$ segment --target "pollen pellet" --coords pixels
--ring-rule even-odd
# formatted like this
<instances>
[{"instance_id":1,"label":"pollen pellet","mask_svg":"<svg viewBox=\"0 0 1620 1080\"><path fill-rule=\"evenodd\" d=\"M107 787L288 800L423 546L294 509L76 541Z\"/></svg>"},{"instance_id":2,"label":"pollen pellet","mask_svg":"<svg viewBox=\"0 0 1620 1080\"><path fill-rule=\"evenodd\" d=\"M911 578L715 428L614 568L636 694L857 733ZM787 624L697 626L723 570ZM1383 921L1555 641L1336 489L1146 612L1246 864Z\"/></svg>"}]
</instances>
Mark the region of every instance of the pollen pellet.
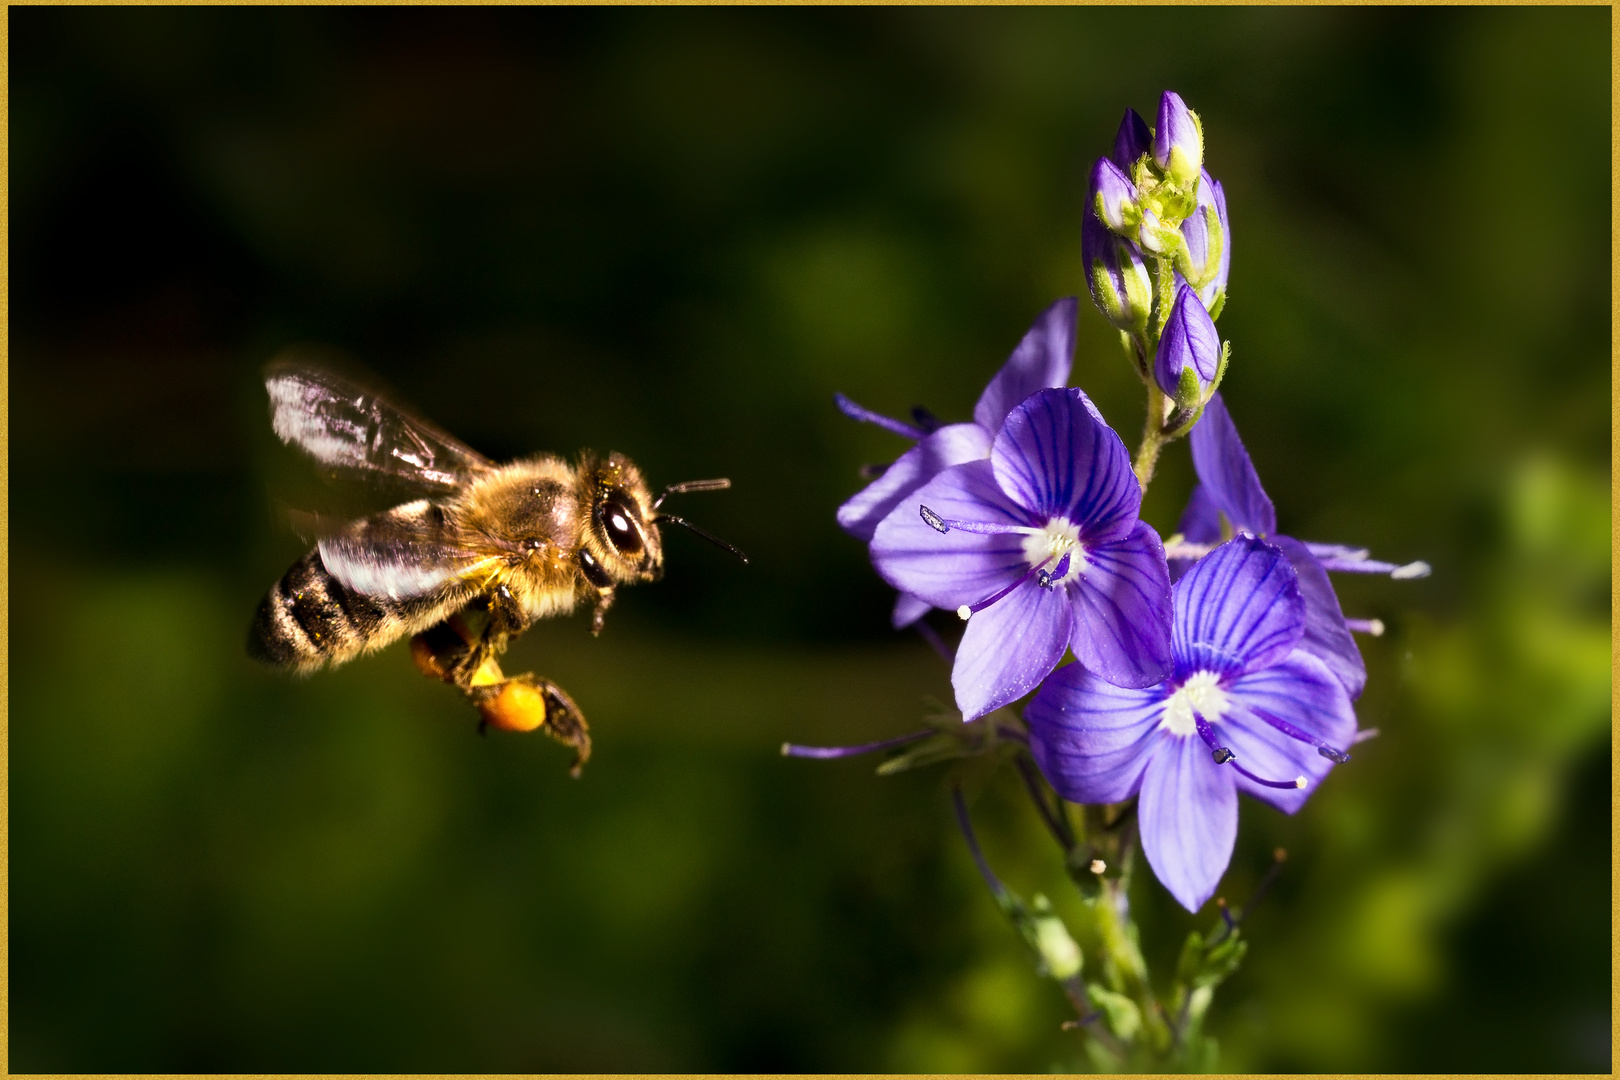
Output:
<instances>
[{"instance_id":1,"label":"pollen pellet","mask_svg":"<svg viewBox=\"0 0 1620 1080\"><path fill-rule=\"evenodd\" d=\"M490 726L507 731L528 732L537 729L546 721L545 699L535 687L523 682L513 681L507 684L498 695L478 705L479 711Z\"/></svg>"}]
</instances>

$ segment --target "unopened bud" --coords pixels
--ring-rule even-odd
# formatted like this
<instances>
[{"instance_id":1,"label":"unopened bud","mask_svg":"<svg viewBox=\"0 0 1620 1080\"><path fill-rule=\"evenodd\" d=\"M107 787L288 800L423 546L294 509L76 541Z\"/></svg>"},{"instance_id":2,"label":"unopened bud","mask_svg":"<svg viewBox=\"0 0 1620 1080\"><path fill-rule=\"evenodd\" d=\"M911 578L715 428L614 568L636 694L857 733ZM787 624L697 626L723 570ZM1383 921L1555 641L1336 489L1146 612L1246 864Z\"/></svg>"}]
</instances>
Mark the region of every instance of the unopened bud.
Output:
<instances>
[{"instance_id":1,"label":"unopened bud","mask_svg":"<svg viewBox=\"0 0 1620 1080\"><path fill-rule=\"evenodd\" d=\"M1153 290L1149 272L1134 245L1109 231L1093 213L1083 214L1081 242L1083 263L1090 292L1097 307L1116 328L1128 332L1143 333L1152 308Z\"/></svg>"},{"instance_id":2,"label":"unopened bud","mask_svg":"<svg viewBox=\"0 0 1620 1080\"><path fill-rule=\"evenodd\" d=\"M1207 400L1214 388L1221 363L1222 349L1213 321L1197 295L1189 285L1182 282L1160 339L1155 364L1155 378L1161 390L1173 399L1180 411L1195 408Z\"/></svg>"},{"instance_id":3,"label":"unopened bud","mask_svg":"<svg viewBox=\"0 0 1620 1080\"><path fill-rule=\"evenodd\" d=\"M1170 180L1183 188L1190 189L1199 177L1203 160L1203 138L1198 118L1175 92L1167 91L1162 95L1152 147L1154 161Z\"/></svg>"},{"instance_id":4,"label":"unopened bud","mask_svg":"<svg viewBox=\"0 0 1620 1080\"><path fill-rule=\"evenodd\" d=\"M1112 231L1127 237L1133 237L1140 218L1135 187L1123 171L1108 158L1099 158L1095 163L1090 175L1088 187L1088 207Z\"/></svg>"},{"instance_id":5,"label":"unopened bud","mask_svg":"<svg viewBox=\"0 0 1620 1080\"><path fill-rule=\"evenodd\" d=\"M1034 899L1033 944L1047 973L1056 980L1066 980L1081 974L1083 959L1081 951L1061 919L1052 912L1050 905L1044 896L1037 895Z\"/></svg>"},{"instance_id":6,"label":"unopened bud","mask_svg":"<svg viewBox=\"0 0 1620 1080\"><path fill-rule=\"evenodd\" d=\"M1127 108L1116 137L1112 159L1128 176L1137 161L1145 154L1150 153L1152 148L1152 133L1143 119L1134 109Z\"/></svg>"},{"instance_id":7,"label":"unopened bud","mask_svg":"<svg viewBox=\"0 0 1620 1080\"><path fill-rule=\"evenodd\" d=\"M1201 176L1198 188L1196 209L1180 226L1184 243L1177 257L1176 268L1197 292L1206 309L1215 317L1223 307L1230 262L1230 235L1224 193L1220 185L1205 171Z\"/></svg>"}]
</instances>

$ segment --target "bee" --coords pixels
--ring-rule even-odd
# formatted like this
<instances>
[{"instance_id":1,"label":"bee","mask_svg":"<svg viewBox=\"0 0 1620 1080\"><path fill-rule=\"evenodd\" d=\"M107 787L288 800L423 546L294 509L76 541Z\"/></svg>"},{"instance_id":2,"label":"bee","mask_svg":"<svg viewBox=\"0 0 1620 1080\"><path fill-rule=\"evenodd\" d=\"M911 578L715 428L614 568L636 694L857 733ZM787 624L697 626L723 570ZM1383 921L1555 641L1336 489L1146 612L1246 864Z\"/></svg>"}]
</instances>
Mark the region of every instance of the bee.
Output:
<instances>
[{"instance_id":1,"label":"bee","mask_svg":"<svg viewBox=\"0 0 1620 1080\"><path fill-rule=\"evenodd\" d=\"M639 469L622 454L581 453L574 463L548 453L499 465L381 396L307 362L291 359L272 364L265 375L274 432L333 473L406 483L425 496L353 522L320 525L317 546L292 566L261 601L249 631L248 652L263 663L302 674L349 661L410 635L412 658L420 672L453 685L471 700L481 715L479 729L542 730L576 752L571 774L577 777L592 751L588 725L578 706L559 685L530 673L506 677L497 661L509 642L534 622L593 604L591 633L599 634L618 587L660 579L664 563L660 524L679 524L748 562L741 552L682 518L660 511L663 501L675 493L727 489L726 478L673 484L655 499Z\"/></svg>"}]
</instances>

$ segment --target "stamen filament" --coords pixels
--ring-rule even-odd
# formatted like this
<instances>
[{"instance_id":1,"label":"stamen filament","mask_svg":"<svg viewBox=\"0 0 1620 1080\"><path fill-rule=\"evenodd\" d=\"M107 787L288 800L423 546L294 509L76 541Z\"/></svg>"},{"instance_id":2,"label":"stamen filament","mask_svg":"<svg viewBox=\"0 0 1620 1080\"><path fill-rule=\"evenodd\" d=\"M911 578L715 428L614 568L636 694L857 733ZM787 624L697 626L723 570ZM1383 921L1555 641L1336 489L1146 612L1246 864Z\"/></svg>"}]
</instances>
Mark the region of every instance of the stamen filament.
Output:
<instances>
[{"instance_id":1,"label":"stamen filament","mask_svg":"<svg viewBox=\"0 0 1620 1080\"><path fill-rule=\"evenodd\" d=\"M1346 619L1346 627L1353 632L1360 633L1376 637L1382 636L1385 631L1385 624L1380 620L1375 618L1366 620L1356 619Z\"/></svg>"},{"instance_id":2,"label":"stamen filament","mask_svg":"<svg viewBox=\"0 0 1620 1080\"><path fill-rule=\"evenodd\" d=\"M1002 523L986 522L976 522L946 518L939 515L925 505L919 505L919 514L930 527L943 534L955 530L980 535L994 535L1017 534L1031 535L1041 532L1039 528Z\"/></svg>"},{"instance_id":3,"label":"stamen filament","mask_svg":"<svg viewBox=\"0 0 1620 1080\"><path fill-rule=\"evenodd\" d=\"M965 621L973 614L979 612L1003 598L1036 575L1048 563L1056 556L1049 555L1046 559L1024 573L1020 578L996 593L972 605L962 605L957 610L958 616Z\"/></svg>"},{"instance_id":4,"label":"stamen filament","mask_svg":"<svg viewBox=\"0 0 1620 1080\"><path fill-rule=\"evenodd\" d=\"M929 431L874 412L856 403L841 393L834 393L835 406L845 415L857 421L871 423L908 439L919 440L925 437Z\"/></svg>"},{"instance_id":5,"label":"stamen filament","mask_svg":"<svg viewBox=\"0 0 1620 1080\"><path fill-rule=\"evenodd\" d=\"M1041 569L1037 575L1037 582L1040 587L1046 589L1053 588L1055 581L1061 581L1069 570L1070 562L1070 553L1065 552L1051 573Z\"/></svg>"},{"instance_id":6,"label":"stamen filament","mask_svg":"<svg viewBox=\"0 0 1620 1080\"><path fill-rule=\"evenodd\" d=\"M1210 724L1195 709L1193 716L1198 733L1211 748L1216 765L1229 764L1241 774L1261 785L1277 789L1304 788L1309 781L1302 775L1291 781L1275 781L1264 779L1251 772L1238 763L1236 756L1228 747L1220 745Z\"/></svg>"},{"instance_id":7,"label":"stamen filament","mask_svg":"<svg viewBox=\"0 0 1620 1080\"><path fill-rule=\"evenodd\" d=\"M854 756L916 742L934 733L930 731L922 731L885 740L853 746L841 747L815 747L789 743L782 744L780 753L784 756L815 759L832 759Z\"/></svg>"},{"instance_id":8,"label":"stamen filament","mask_svg":"<svg viewBox=\"0 0 1620 1080\"><path fill-rule=\"evenodd\" d=\"M1254 715L1289 737L1316 747L1322 756L1338 764L1344 764L1350 760L1349 754L1300 729L1292 724L1261 709L1250 708Z\"/></svg>"}]
</instances>

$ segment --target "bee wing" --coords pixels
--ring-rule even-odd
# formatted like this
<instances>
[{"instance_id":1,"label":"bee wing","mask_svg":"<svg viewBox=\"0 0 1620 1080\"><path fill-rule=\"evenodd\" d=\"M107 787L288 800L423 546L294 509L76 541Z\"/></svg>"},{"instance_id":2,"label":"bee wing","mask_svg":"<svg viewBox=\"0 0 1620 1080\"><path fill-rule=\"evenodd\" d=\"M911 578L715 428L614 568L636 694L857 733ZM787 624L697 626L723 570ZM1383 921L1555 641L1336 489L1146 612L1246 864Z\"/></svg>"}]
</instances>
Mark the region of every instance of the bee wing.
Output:
<instances>
[{"instance_id":1,"label":"bee wing","mask_svg":"<svg viewBox=\"0 0 1620 1080\"><path fill-rule=\"evenodd\" d=\"M322 537L316 544L325 570L353 592L399 600L432 594L458 582L485 583L483 579L492 579L512 552L479 533L474 543L465 542L449 527L443 510L426 500L419 500L349 525L342 530Z\"/></svg>"},{"instance_id":2,"label":"bee wing","mask_svg":"<svg viewBox=\"0 0 1620 1080\"><path fill-rule=\"evenodd\" d=\"M270 400L273 431L285 442L299 447L326 467L343 472L396 478L441 491L450 491L462 485L469 477L492 467L493 463L451 436L371 391L307 362L288 360L273 364L266 370L265 383Z\"/></svg>"}]
</instances>

